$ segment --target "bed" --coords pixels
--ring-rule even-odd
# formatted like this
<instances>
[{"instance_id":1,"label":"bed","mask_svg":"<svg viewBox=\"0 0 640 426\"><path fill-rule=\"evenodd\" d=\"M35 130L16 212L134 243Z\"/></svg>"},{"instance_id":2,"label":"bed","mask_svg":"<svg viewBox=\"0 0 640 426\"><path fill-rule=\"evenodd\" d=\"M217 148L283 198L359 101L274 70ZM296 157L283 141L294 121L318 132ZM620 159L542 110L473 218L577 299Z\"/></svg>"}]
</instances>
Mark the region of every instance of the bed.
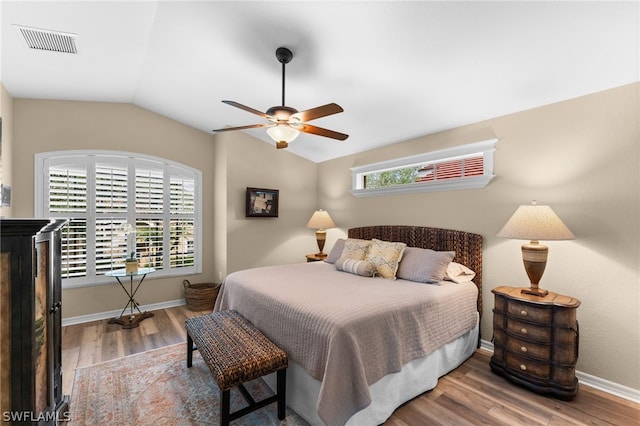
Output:
<instances>
[{"instance_id":1,"label":"bed","mask_svg":"<svg viewBox=\"0 0 640 426\"><path fill-rule=\"evenodd\" d=\"M468 232L416 226L369 226L348 229L348 242L367 240L380 244L391 242L413 248L455 253L454 263L475 271L473 281L454 282L441 280L429 283L422 283L400 278L395 280L369 277L338 270L337 265L342 266L344 258L335 263L319 262L248 269L230 274L221 288L214 310L232 309L238 311L288 354L290 362L287 378L287 405L312 425L342 425L381 424L403 403L436 386L438 378L457 367L474 353L479 339L479 321L482 310L482 236Z\"/></svg>"}]
</instances>

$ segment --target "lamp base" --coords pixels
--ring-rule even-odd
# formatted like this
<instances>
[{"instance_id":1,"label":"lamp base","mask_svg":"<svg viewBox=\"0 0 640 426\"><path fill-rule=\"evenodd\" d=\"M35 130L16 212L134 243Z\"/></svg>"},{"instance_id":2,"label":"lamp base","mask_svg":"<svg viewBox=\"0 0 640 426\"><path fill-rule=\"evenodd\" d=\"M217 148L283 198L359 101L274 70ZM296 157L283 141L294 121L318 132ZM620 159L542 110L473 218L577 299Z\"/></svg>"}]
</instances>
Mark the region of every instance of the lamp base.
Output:
<instances>
[{"instance_id":1,"label":"lamp base","mask_svg":"<svg viewBox=\"0 0 640 426\"><path fill-rule=\"evenodd\" d=\"M538 284L544 272L546 266L548 253L548 247L539 243L538 241L532 240L529 244L525 244L521 246L524 266L530 281L530 288L523 288L520 293L543 297L548 294L548 290L538 288Z\"/></svg>"},{"instance_id":2,"label":"lamp base","mask_svg":"<svg viewBox=\"0 0 640 426\"><path fill-rule=\"evenodd\" d=\"M326 253L320 252L313 255L314 256L317 258L325 259L328 255Z\"/></svg>"},{"instance_id":3,"label":"lamp base","mask_svg":"<svg viewBox=\"0 0 640 426\"><path fill-rule=\"evenodd\" d=\"M545 289L536 288L530 287L532 288L525 288L521 289L521 293L526 294L542 297L546 296L549 292Z\"/></svg>"}]
</instances>

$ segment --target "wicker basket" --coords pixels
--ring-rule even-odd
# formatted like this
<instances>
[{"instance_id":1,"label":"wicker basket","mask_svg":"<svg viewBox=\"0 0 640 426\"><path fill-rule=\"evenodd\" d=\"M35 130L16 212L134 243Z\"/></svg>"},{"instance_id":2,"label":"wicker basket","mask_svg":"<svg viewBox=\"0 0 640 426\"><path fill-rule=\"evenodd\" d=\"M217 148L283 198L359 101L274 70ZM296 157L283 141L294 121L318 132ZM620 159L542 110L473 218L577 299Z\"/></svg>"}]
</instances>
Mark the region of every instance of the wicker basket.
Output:
<instances>
[{"instance_id":1,"label":"wicker basket","mask_svg":"<svg viewBox=\"0 0 640 426\"><path fill-rule=\"evenodd\" d=\"M186 278L183 282L185 293L185 298L188 308L193 311L211 311L214 306L219 290L221 284L217 283L205 283L191 284Z\"/></svg>"}]
</instances>

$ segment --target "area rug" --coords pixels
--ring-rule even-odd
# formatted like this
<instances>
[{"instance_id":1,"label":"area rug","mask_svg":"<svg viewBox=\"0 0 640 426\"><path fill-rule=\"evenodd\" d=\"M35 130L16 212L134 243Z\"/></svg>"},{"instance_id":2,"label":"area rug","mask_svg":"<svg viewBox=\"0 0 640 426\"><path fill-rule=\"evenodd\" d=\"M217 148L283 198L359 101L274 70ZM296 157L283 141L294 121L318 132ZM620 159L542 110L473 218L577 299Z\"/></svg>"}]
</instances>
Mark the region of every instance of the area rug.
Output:
<instances>
[{"instance_id":1,"label":"area rug","mask_svg":"<svg viewBox=\"0 0 640 426\"><path fill-rule=\"evenodd\" d=\"M105 362L76 370L70 405L70 425L217 425L219 421L219 390L198 352L194 352L192 368L186 368L186 344L182 343ZM294 412L287 408L285 420L280 421L277 417L277 405L273 403L234 421L231 425L308 425ZM255 400L274 394L262 379L257 379L245 385ZM238 389L231 389L231 410L235 411L247 405Z\"/></svg>"}]
</instances>

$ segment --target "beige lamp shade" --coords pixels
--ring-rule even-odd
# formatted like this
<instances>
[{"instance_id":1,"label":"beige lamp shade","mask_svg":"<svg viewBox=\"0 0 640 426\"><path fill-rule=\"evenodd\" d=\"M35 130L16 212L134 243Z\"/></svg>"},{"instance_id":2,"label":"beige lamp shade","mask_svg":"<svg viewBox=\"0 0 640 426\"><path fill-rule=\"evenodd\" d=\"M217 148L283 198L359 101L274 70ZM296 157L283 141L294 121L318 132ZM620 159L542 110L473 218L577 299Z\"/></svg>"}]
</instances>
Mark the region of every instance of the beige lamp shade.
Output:
<instances>
[{"instance_id":1,"label":"beige lamp shade","mask_svg":"<svg viewBox=\"0 0 640 426\"><path fill-rule=\"evenodd\" d=\"M499 237L528 240L568 240L576 238L568 228L549 206L532 204L520 206L497 235Z\"/></svg>"},{"instance_id":2,"label":"beige lamp shade","mask_svg":"<svg viewBox=\"0 0 640 426\"><path fill-rule=\"evenodd\" d=\"M522 289L522 293L538 296L545 296L549 291L539 288L539 282L546 266L548 255L548 247L540 244L538 240L567 240L576 238L573 234L548 205L537 205L534 200L533 205L524 205L519 207L496 236L515 239L530 240L529 244L522 245L522 255L524 265L532 287L526 289Z\"/></svg>"},{"instance_id":3,"label":"beige lamp shade","mask_svg":"<svg viewBox=\"0 0 640 426\"><path fill-rule=\"evenodd\" d=\"M329 214L321 209L314 212L312 216L308 222L306 226L309 228L322 229L334 228L336 226Z\"/></svg>"},{"instance_id":4,"label":"beige lamp shade","mask_svg":"<svg viewBox=\"0 0 640 426\"><path fill-rule=\"evenodd\" d=\"M322 251L324 247L326 239L326 233L325 229L330 228L334 228L335 224L327 212L321 209L314 212L307 224L307 228L313 228L317 229L316 234L316 238L319 250L315 257L326 257L327 255Z\"/></svg>"}]
</instances>

